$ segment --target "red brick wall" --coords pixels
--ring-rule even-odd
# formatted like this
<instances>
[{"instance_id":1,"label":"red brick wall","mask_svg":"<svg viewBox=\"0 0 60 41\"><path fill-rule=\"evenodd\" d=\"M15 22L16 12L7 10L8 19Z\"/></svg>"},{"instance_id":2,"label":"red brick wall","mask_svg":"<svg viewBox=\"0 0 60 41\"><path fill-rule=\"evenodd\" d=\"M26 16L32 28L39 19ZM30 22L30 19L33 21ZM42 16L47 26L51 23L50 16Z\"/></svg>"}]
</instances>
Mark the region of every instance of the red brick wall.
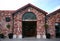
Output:
<instances>
[{"instance_id":1,"label":"red brick wall","mask_svg":"<svg viewBox=\"0 0 60 41\"><path fill-rule=\"evenodd\" d=\"M22 11L17 13L14 17L14 34L18 35L19 34L23 35L22 34L22 18L23 14L27 12L31 12L35 14L37 18L37 35L43 34L41 35L45 34L45 26L44 28L45 20L45 15L41 12L40 12L35 9L31 7L30 7L28 8L27 8L23 10ZM19 32L18 30L19 27Z\"/></svg>"},{"instance_id":2,"label":"red brick wall","mask_svg":"<svg viewBox=\"0 0 60 41\"><path fill-rule=\"evenodd\" d=\"M55 15L52 15L48 18L47 23L49 25L49 29L48 32L50 33L51 37L51 38L55 38L55 24L56 22L60 22L60 13L56 13Z\"/></svg>"},{"instance_id":3,"label":"red brick wall","mask_svg":"<svg viewBox=\"0 0 60 41\"><path fill-rule=\"evenodd\" d=\"M4 35L8 35L8 33L12 32L12 28L15 28L13 29L14 30L14 34L19 35L21 34L22 35L22 16L23 16L23 14L25 14L26 12L33 12L36 16L37 17L37 35L40 35L40 34L42 35L45 34L45 27L44 27L44 24L45 24L45 15L42 12L40 12L38 10L34 9L35 8L30 7L23 10L21 12L17 12L17 14L16 15L14 15L14 20L12 19L12 15L14 11L0 11L0 28L1 30ZM55 15L52 15L47 19L47 24L50 26L48 27L48 33L50 33L51 36L51 38L55 38L55 22L60 22L60 13L57 13ZM11 21L10 22L7 22L5 20L6 17L10 17L11 18ZM9 29L6 27L7 24L10 24L11 25L11 28ZM13 21L14 21L14 25L13 25ZM15 26L13 27L13 26Z\"/></svg>"},{"instance_id":4,"label":"red brick wall","mask_svg":"<svg viewBox=\"0 0 60 41\"><path fill-rule=\"evenodd\" d=\"M12 17L12 13L15 11L7 11L9 10L5 11L1 10L3 11L0 11L0 26L1 30L4 35L8 35L8 33L12 32L12 20L13 22ZM6 17L10 17L11 21L10 22L6 22L6 18L5 20ZM8 24L11 24L9 25L11 26L9 30L6 26Z\"/></svg>"}]
</instances>

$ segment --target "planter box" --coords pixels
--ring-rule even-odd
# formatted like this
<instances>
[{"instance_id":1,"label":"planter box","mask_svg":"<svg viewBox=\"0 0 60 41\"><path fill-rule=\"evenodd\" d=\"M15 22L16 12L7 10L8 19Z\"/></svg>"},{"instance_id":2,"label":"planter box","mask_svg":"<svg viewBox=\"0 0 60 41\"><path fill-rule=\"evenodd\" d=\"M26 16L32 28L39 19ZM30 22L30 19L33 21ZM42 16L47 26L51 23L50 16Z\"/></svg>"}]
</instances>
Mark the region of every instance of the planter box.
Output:
<instances>
[{"instance_id":1,"label":"planter box","mask_svg":"<svg viewBox=\"0 0 60 41\"><path fill-rule=\"evenodd\" d=\"M6 37L2 34L0 34L0 38L4 38Z\"/></svg>"},{"instance_id":2,"label":"planter box","mask_svg":"<svg viewBox=\"0 0 60 41\"><path fill-rule=\"evenodd\" d=\"M46 38L50 39L50 34L46 34Z\"/></svg>"},{"instance_id":3,"label":"planter box","mask_svg":"<svg viewBox=\"0 0 60 41\"><path fill-rule=\"evenodd\" d=\"M12 39L13 37L13 33L9 33L8 35L9 39Z\"/></svg>"}]
</instances>

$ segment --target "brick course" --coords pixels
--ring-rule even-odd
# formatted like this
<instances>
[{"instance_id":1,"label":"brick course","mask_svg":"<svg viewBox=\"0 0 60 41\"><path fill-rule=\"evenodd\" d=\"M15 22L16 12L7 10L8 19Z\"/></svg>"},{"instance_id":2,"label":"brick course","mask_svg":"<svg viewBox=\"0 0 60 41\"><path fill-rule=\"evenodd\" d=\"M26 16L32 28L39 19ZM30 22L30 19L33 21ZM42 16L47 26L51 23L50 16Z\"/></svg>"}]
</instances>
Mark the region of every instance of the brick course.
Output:
<instances>
[{"instance_id":1,"label":"brick course","mask_svg":"<svg viewBox=\"0 0 60 41\"><path fill-rule=\"evenodd\" d=\"M39 35L44 36L42 35L46 33L45 30L45 25L44 27L45 23L46 20L49 27L48 28L48 33L50 33L51 37L51 38L55 38L55 23L58 22L60 23L60 9L53 12L47 15L45 14L48 14L44 11L30 4L27 5L15 11L13 10L9 11L11 10L0 10L0 28L3 34L7 36L8 34L9 33L13 31L13 33L17 35L18 37L18 35L22 35L22 22L23 20L22 19L23 15L27 12L31 12L36 15L37 20L36 18L37 24L36 22L37 26L36 28L38 29L36 29L37 31L37 35ZM10 17L11 19L11 21L10 22L6 22L5 19L6 17ZM8 24L12 25L11 26L11 28L9 29L5 26ZM47 20L44 19L47 17ZM13 15L15 16L12 16ZM45 17L45 15L46 15L46 16ZM13 18L14 18L14 19L13 20Z\"/></svg>"}]
</instances>

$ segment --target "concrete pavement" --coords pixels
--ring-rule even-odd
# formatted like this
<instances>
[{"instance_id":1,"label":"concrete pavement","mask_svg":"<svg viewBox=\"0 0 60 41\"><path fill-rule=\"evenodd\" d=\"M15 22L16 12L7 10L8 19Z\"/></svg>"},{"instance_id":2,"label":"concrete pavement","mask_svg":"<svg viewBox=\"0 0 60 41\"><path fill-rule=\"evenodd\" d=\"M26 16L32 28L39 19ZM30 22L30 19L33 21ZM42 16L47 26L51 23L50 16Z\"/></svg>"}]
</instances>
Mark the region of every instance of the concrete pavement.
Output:
<instances>
[{"instance_id":1,"label":"concrete pavement","mask_svg":"<svg viewBox=\"0 0 60 41\"><path fill-rule=\"evenodd\" d=\"M25 38L21 39L15 38L17 39L10 39L6 38L4 39L0 39L0 41L60 41L60 39L56 38L57 39L44 39L40 38L42 39L32 38Z\"/></svg>"}]
</instances>

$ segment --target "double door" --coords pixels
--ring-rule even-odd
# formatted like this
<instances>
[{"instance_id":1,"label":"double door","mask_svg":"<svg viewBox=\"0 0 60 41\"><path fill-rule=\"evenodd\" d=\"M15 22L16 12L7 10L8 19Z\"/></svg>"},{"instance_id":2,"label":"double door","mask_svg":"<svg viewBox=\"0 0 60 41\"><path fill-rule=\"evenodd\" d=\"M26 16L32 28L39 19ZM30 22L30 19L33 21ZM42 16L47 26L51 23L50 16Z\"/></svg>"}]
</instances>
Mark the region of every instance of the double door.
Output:
<instances>
[{"instance_id":1,"label":"double door","mask_svg":"<svg viewBox=\"0 0 60 41\"><path fill-rule=\"evenodd\" d=\"M23 21L22 24L22 32L23 38L26 37L36 37L36 21Z\"/></svg>"}]
</instances>

